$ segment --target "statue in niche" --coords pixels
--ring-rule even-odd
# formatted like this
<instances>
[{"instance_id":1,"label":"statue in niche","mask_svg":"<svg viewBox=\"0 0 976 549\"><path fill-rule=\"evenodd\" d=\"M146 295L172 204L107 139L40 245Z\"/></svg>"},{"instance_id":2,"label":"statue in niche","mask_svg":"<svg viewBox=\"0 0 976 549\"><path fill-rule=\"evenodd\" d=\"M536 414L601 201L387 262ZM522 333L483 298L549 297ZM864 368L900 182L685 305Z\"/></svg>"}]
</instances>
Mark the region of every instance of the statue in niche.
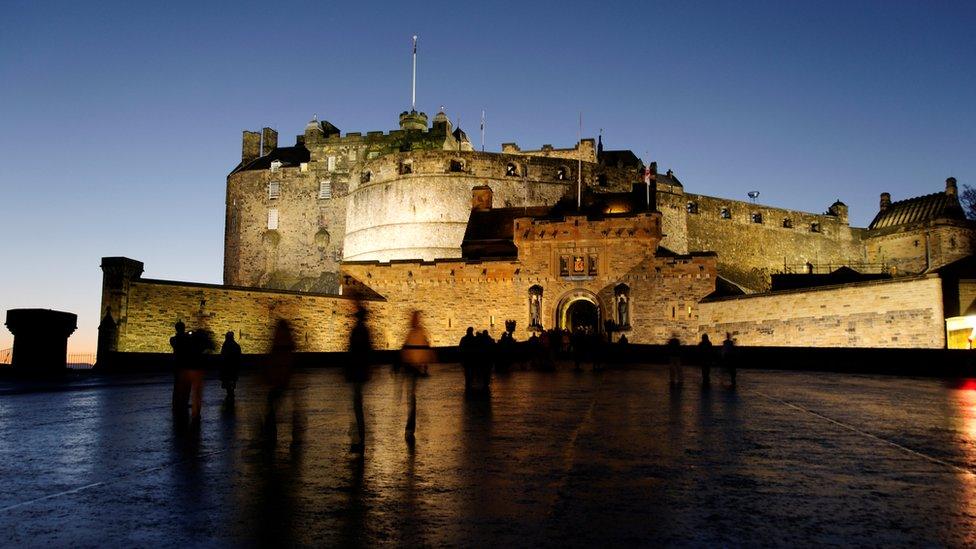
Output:
<instances>
[{"instance_id":1,"label":"statue in niche","mask_svg":"<svg viewBox=\"0 0 976 549\"><path fill-rule=\"evenodd\" d=\"M530 325L533 327L537 327L541 326L541 295L537 293L532 293L530 296Z\"/></svg>"},{"instance_id":2,"label":"statue in niche","mask_svg":"<svg viewBox=\"0 0 976 549\"><path fill-rule=\"evenodd\" d=\"M565 256L560 256L560 276L568 276L569 272L568 265L568 258Z\"/></svg>"},{"instance_id":3,"label":"statue in niche","mask_svg":"<svg viewBox=\"0 0 976 549\"><path fill-rule=\"evenodd\" d=\"M625 294L618 295L617 301L618 317L620 326L623 327L629 326L629 320L628 299Z\"/></svg>"}]
</instances>

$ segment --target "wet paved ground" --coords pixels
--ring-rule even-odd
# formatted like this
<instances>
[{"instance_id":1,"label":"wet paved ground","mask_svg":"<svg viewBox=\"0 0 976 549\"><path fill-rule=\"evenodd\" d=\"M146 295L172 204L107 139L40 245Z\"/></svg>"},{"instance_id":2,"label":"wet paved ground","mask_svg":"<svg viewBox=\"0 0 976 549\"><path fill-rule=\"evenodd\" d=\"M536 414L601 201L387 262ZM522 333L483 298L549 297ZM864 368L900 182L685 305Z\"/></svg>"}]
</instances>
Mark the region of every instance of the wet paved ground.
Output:
<instances>
[{"instance_id":1,"label":"wet paved ground","mask_svg":"<svg viewBox=\"0 0 976 549\"><path fill-rule=\"evenodd\" d=\"M14 394L8 384L0 390L0 545L14 546L346 545L745 545L973 545L976 534L976 391L934 380L783 372L742 372L738 390L717 386L703 394L690 370L683 390L669 391L663 366L580 374L517 372L496 380L491 402L465 402L461 396L462 376L457 368L444 367L420 382L418 433L413 451L403 442L404 397L399 380L382 370L367 389L368 444L364 461L349 457L349 391L335 370L319 370L299 375L296 385L302 388L281 411L276 432L263 423L264 399L254 378L244 378L235 411L222 410L218 382L208 381L203 424L198 436L176 435L169 417L169 378L149 377L59 391Z\"/></svg>"}]
</instances>

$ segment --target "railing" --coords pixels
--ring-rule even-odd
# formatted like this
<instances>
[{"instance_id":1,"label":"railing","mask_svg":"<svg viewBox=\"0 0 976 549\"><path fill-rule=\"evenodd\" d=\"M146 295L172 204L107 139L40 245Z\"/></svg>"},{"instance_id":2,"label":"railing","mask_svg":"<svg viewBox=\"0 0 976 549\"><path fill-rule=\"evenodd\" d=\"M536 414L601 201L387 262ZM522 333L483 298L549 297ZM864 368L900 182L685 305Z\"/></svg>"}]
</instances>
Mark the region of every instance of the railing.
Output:
<instances>
[{"instance_id":1,"label":"railing","mask_svg":"<svg viewBox=\"0 0 976 549\"><path fill-rule=\"evenodd\" d=\"M874 274L889 273L889 266L885 263L845 262L838 263L816 263L788 264L784 263L781 273L786 274L828 274L842 267L847 267L860 273L865 274Z\"/></svg>"},{"instance_id":2,"label":"railing","mask_svg":"<svg viewBox=\"0 0 976 549\"><path fill-rule=\"evenodd\" d=\"M67 368L72 369L90 369L94 366L96 359L96 353L69 353L66 357ZM12 347L5 349L0 349L0 367L9 366L12 362Z\"/></svg>"},{"instance_id":3,"label":"railing","mask_svg":"<svg viewBox=\"0 0 976 549\"><path fill-rule=\"evenodd\" d=\"M91 369L94 365L96 361L96 353L69 353L67 356L67 367L70 369Z\"/></svg>"}]
</instances>

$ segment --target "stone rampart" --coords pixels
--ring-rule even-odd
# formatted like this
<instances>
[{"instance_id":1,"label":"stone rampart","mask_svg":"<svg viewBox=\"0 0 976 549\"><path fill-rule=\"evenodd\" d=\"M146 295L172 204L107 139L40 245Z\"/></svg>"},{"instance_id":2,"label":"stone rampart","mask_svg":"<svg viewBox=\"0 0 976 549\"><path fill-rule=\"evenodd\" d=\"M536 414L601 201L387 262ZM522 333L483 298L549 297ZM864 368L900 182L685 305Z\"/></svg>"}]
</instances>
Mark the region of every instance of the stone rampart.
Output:
<instances>
[{"instance_id":1,"label":"stone rampart","mask_svg":"<svg viewBox=\"0 0 976 549\"><path fill-rule=\"evenodd\" d=\"M770 275L790 267L808 264L856 265L866 261L861 239L863 230L851 228L842 217L825 214L814 214L732 200L685 193L681 199L685 212L688 251L715 251L718 255L719 273L751 291L763 291L769 288ZM675 199L672 208L683 206Z\"/></svg>"},{"instance_id":2,"label":"stone rampart","mask_svg":"<svg viewBox=\"0 0 976 549\"><path fill-rule=\"evenodd\" d=\"M708 334L715 342L719 342L730 332L738 345L755 346L812 347L851 347L944 348L946 342L942 298L941 280L933 275L864 283L736 297L702 302L700 306L700 332Z\"/></svg>"}]
</instances>

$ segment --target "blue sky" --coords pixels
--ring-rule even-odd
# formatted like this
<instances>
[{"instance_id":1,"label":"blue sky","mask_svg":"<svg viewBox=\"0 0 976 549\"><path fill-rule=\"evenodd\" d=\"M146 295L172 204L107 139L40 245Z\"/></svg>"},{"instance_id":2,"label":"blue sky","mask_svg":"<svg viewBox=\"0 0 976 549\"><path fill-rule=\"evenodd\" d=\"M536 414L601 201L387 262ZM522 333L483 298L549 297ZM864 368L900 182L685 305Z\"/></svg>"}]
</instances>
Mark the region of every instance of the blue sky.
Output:
<instances>
[{"instance_id":1,"label":"blue sky","mask_svg":"<svg viewBox=\"0 0 976 549\"><path fill-rule=\"evenodd\" d=\"M280 130L282 144L290 144L314 112L346 131L390 130L410 100L410 35L420 34L418 107L432 114L441 105L475 137L481 108L488 110L487 147L497 151L501 143L573 145L579 110L588 136L603 128L607 148L627 148L676 172L690 192L744 199L747 191L760 190L762 203L820 213L838 197L850 206L852 224L865 226L876 211L879 192L890 191L895 199L939 191L950 174L962 184L976 184L976 15L974 2L491 2L471 3L289 2L233 3L55 2L7 0L0 26L0 184L2 188L0 308L47 307L79 313L79 331L69 340L72 352L94 349L103 256L124 255L146 262L146 276L209 282L221 281L224 181L240 157L240 131L270 125ZM0 349L11 346L12 336L0 329Z\"/></svg>"}]
</instances>

